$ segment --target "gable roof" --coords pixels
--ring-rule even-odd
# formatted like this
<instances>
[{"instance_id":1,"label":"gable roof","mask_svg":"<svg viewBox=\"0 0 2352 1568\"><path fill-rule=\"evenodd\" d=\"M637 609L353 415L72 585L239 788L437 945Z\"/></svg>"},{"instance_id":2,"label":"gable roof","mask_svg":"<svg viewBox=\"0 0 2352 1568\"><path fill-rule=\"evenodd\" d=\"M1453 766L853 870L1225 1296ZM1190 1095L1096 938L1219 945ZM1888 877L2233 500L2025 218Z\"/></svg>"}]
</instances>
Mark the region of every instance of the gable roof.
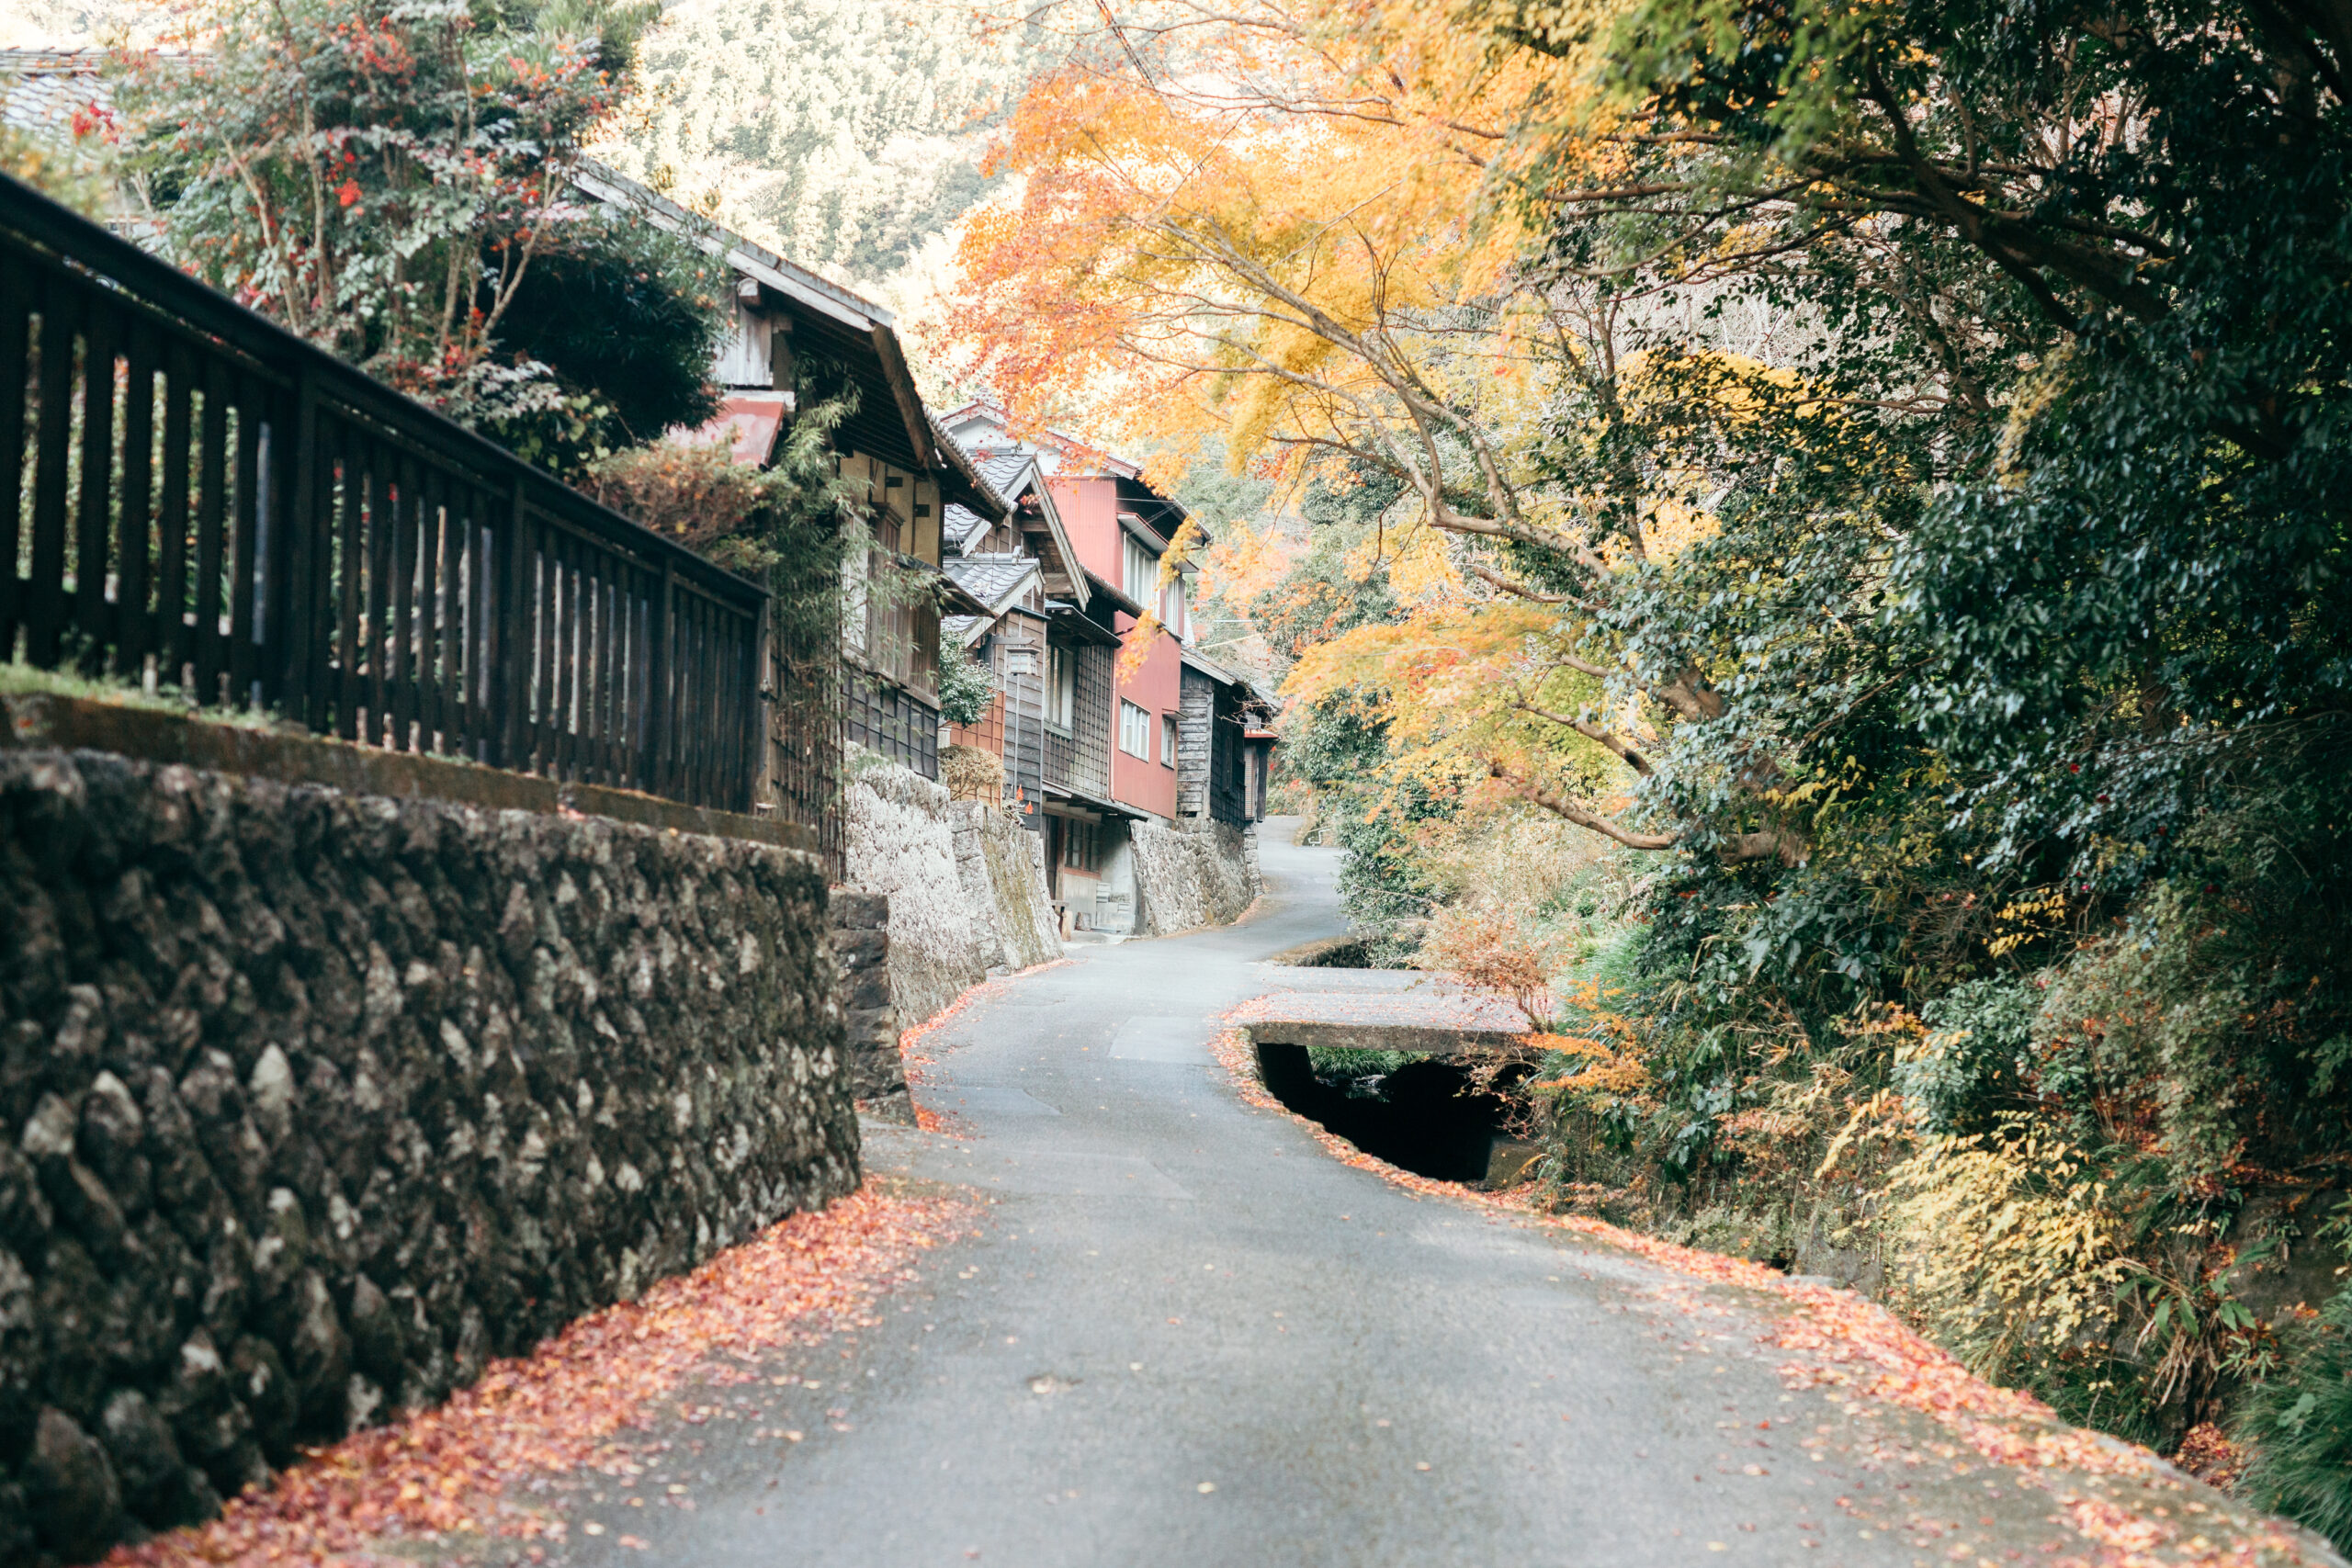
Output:
<instances>
[{"instance_id":1,"label":"gable roof","mask_svg":"<svg viewBox=\"0 0 2352 1568\"><path fill-rule=\"evenodd\" d=\"M0 50L0 123L19 130L71 140L74 116L88 108L111 107L110 90L99 73L110 51L94 47L17 48Z\"/></svg>"},{"instance_id":2,"label":"gable roof","mask_svg":"<svg viewBox=\"0 0 2352 1568\"><path fill-rule=\"evenodd\" d=\"M1184 646L1181 652L1182 664L1219 683L1238 688L1245 707L1261 711L1270 717L1280 715L1283 706L1282 699L1261 691L1251 678L1211 659L1192 646Z\"/></svg>"},{"instance_id":3,"label":"gable roof","mask_svg":"<svg viewBox=\"0 0 2352 1568\"><path fill-rule=\"evenodd\" d=\"M785 393L730 392L721 400L720 412L703 426L671 433L667 439L677 445L688 446L729 446L733 465L764 468L769 461L789 412L790 401Z\"/></svg>"},{"instance_id":4,"label":"gable roof","mask_svg":"<svg viewBox=\"0 0 2352 1568\"><path fill-rule=\"evenodd\" d=\"M1057 460L1048 472L1068 472L1074 475L1101 475L1139 480L1142 471L1140 467L1089 445L1066 433L1041 427L1025 433L1017 432L1011 412L990 400L973 400L940 416L941 424L968 446L991 445L958 427L982 424L1003 434L1009 444L1043 452Z\"/></svg>"},{"instance_id":5,"label":"gable roof","mask_svg":"<svg viewBox=\"0 0 2352 1568\"><path fill-rule=\"evenodd\" d=\"M1032 557L1008 553L949 558L942 566L946 577L987 609L987 619L992 622L1011 610L1016 602L1039 579L1038 562Z\"/></svg>"},{"instance_id":6,"label":"gable roof","mask_svg":"<svg viewBox=\"0 0 2352 1568\"><path fill-rule=\"evenodd\" d=\"M1041 569L1062 578L1068 586L1054 589L1083 609L1091 592L1084 574L1076 569L1076 558L1041 466L1033 452L1007 447L972 449L950 438L958 451L965 452L977 471L1011 502L1007 513L1041 561Z\"/></svg>"},{"instance_id":7,"label":"gable roof","mask_svg":"<svg viewBox=\"0 0 2352 1568\"><path fill-rule=\"evenodd\" d=\"M959 504L949 503L943 510L943 539L955 553L963 554L973 540L984 535L994 525L990 519L982 516Z\"/></svg>"},{"instance_id":8,"label":"gable roof","mask_svg":"<svg viewBox=\"0 0 2352 1568\"><path fill-rule=\"evenodd\" d=\"M1029 471L1038 467L1034 454L1009 448L994 448L958 442L971 456L974 465L1001 494L1012 497Z\"/></svg>"},{"instance_id":9,"label":"gable roof","mask_svg":"<svg viewBox=\"0 0 2352 1568\"><path fill-rule=\"evenodd\" d=\"M841 445L906 468L944 474L943 500L961 502L975 512L1002 515L1009 510L1002 496L974 470L925 409L909 369L888 310L672 201L646 186L593 159L578 159L570 175L574 187L599 202L631 210L723 262L780 301L792 316L796 354L819 353L845 367L858 404L840 428Z\"/></svg>"},{"instance_id":10,"label":"gable roof","mask_svg":"<svg viewBox=\"0 0 2352 1568\"><path fill-rule=\"evenodd\" d=\"M1002 406L983 398L938 416L941 425L986 461L999 454L1029 456L1036 460L1040 475L1068 479L1109 479L1116 491L1121 522L1158 554L1165 549L1190 515L1189 509L1172 497L1162 495L1143 479L1140 466L1098 449L1063 432L1042 428L1023 432L1016 429L1012 417ZM1203 546L1215 544L1215 537L1198 519L1192 519Z\"/></svg>"}]
</instances>

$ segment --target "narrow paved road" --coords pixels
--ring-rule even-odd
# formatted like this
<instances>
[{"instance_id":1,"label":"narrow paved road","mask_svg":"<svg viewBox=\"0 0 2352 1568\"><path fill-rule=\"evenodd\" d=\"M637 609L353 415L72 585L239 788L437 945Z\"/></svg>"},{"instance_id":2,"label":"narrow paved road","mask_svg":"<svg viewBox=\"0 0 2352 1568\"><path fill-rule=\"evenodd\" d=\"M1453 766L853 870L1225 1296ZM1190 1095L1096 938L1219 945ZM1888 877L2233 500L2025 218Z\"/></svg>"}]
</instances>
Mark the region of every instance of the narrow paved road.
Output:
<instances>
[{"instance_id":1,"label":"narrow paved road","mask_svg":"<svg viewBox=\"0 0 2352 1568\"><path fill-rule=\"evenodd\" d=\"M1329 852L1293 848L1275 823L1262 836L1270 897L1247 925L1078 953L1076 962L1002 985L931 1037L928 1103L956 1119L952 1135L870 1131L869 1167L985 1193L980 1235L927 1258L922 1285L883 1303L884 1327L809 1353L797 1445L680 1439L673 1466L694 1507L650 1506L628 1517L643 1550L572 1537L575 1561L885 1568L994 1562L1018 1568L1215 1568L1285 1565L2001 1562L2085 1544L2053 1524L2064 1489L1989 1468L1921 1416L1852 1413L1825 1392L1788 1392L1779 1352L1756 1343L1774 1304L1760 1292L1701 1284L1573 1234L1412 1193L1329 1157L1296 1122L1244 1105L1207 1049L1217 1014L1244 998L1332 975L1265 965L1262 955L1340 929ZM1932 1519L1935 1536L1888 1527Z\"/></svg>"}]
</instances>

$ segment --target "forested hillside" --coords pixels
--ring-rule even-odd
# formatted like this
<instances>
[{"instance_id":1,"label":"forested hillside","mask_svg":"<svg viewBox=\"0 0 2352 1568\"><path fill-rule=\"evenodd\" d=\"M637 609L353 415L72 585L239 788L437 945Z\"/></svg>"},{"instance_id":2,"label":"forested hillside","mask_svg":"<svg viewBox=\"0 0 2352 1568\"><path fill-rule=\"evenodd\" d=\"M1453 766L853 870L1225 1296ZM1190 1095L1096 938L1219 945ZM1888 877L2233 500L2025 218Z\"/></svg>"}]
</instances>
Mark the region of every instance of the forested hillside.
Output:
<instances>
[{"instance_id":1,"label":"forested hillside","mask_svg":"<svg viewBox=\"0 0 2352 1568\"><path fill-rule=\"evenodd\" d=\"M869 285L901 269L988 189L978 166L986 130L1018 95L1039 57L1037 40L1016 28L992 29L965 8L878 0L692 0L670 9L645 41L639 96L600 150L616 166L812 268L844 281Z\"/></svg>"}]
</instances>

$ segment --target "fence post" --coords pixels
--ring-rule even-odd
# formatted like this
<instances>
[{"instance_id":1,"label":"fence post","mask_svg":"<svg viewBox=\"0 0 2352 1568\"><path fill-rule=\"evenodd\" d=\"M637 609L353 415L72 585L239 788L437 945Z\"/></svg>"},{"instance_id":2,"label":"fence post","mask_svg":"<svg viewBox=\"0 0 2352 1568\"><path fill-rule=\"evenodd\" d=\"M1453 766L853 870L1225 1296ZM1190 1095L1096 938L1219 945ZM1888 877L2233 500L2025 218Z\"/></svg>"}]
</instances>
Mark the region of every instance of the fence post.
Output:
<instances>
[{"instance_id":1,"label":"fence post","mask_svg":"<svg viewBox=\"0 0 2352 1568\"><path fill-rule=\"evenodd\" d=\"M317 602L317 539L322 526L319 504L322 482L317 462L316 385L313 372L306 366L299 371L291 401L292 424L283 455L274 454L278 472L267 580L270 591L266 618L265 692L284 716L313 728L319 717L315 682L308 676L315 655Z\"/></svg>"},{"instance_id":2,"label":"fence post","mask_svg":"<svg viewBox=\"0 0 2352 1568\"><path fill-rule=\"evenodd\" d=\"M763 805L780 811L781 804L772 780L771 755L775 728L775 705L782 695L773 686L774 662L771 601L755 609L749 685L752 724L749 759L750 788L747 809L756 811Z\"/></svg>"},{"instance_id":3,"label":"fence post","mask_svg":"<svg viewBox=\"0 0 2352 1568\"><path fill-rule=\"evenodd\" d=\"M669 735L673 711L670 689L672 626L675 576L674 563L665 558L658 594L650 609L649 660L646 784L649 793L666 794L671 784Z\"/></svg>"},{"instance_id":4,"label":"fence post","mask_svg":"<svg viewBox=\"0 0 2352 1568\"><path fill-rule=\"evenodd\" d=\"M522 745L522 708L526 692L524 662L535 640L521 634L518 625L524 607L522 577L526 555L525 538L527 530L525 479L518 475L510 489L508 512L500 553L503 557L494 588L500 609L491 621L491 631L497 643L491 660L492 692L491 709L495 717L496 765L516 770Z\"/></svg>"}]
</instances>

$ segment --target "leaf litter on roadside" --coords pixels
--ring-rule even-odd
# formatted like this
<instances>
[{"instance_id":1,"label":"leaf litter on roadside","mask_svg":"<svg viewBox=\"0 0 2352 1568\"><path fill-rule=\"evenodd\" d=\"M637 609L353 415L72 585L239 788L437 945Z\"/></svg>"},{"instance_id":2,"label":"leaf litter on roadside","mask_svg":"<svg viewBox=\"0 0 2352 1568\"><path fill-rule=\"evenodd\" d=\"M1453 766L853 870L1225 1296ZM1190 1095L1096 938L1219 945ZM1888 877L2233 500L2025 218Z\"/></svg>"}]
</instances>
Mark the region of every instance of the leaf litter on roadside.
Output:
<instances>
[{"instance_id":1,"label":"leaf litter on roadside","mask_svg":"<svg viewBox=\"0 0 2352 1568\"><path fill-rule=\"evenodd\" d=\"M872 1309L880 1294L915 1280L919 1255L965 1233L974 1211L960 1200L891 1190L872 1181L821 1212L792 1215L688 1272L653 1285L639 1299L584 1315L527 1356L499 1360L444 1404L316 1450L263 1488L232 1498L218 1520L119 1549L106 1561L114 1568L173 1568L176 1565L410 1562L413 1553L388 1548L401 1538L481 1534L562 1540L566 1523L521 1499L522 1483L571 1471L631 1472L625 1430L648 1425L664 1397L691 1379L716 1383L766 1382L762 1363L774 1353L879 1323ZM620 1544L643 1549L641 1538L625 1534Z\"/></svg>"},{"instance_id":2,"label":"leaf litter on roadside","mask_svg":"<svg viewBox=\"0 0 2352 1568\"><path fill-rule=\"evenodd\" d=\"M2053 1498L2087 1551L2061 1556L2055 1544L2042 1548L2055 1568L2151 1568L2187 1563L2229 1568L2316 1568L2334 1560L2294 1529L2245 1510L2222 1515L2201 1505L2176 1519L2173 1506L2192 1483L2145 1448L2065 1425L2043 1401L1975 1378L1955 1357L1922 1338L1883 1308L1851 1292L1795 1281L1767 1265L1690 1248L1584 1216L1544 1213L1520 1194L1493 1194L1419 1175L1382 1161L1285 1106L1259 1081L1252 1048L1240 1028L1227 1028L1212 1040L1212 1049L1245 1103L1299 1122L1335 1158L1421 1196L1440 1197L1584 1235L1700 1280L1774 1292L1795 1306L1763 1337L1770 1347L1801 1354L1778 1369L1786 1388L1838 1388L1850 1395L1849 1412L1875 1400L1930 1416L1991 1463L2019 1472L2061 1472L2071 1480L2134 1482L2143 1495L2136 1505L2068 1486ZM1683 1312L1727 1316L1730 1309L1668 1282L1662 1293ZM1937 1457L1955 1460L1959 1447L1942 1444Z\"/></svg>"}]
</instances>

